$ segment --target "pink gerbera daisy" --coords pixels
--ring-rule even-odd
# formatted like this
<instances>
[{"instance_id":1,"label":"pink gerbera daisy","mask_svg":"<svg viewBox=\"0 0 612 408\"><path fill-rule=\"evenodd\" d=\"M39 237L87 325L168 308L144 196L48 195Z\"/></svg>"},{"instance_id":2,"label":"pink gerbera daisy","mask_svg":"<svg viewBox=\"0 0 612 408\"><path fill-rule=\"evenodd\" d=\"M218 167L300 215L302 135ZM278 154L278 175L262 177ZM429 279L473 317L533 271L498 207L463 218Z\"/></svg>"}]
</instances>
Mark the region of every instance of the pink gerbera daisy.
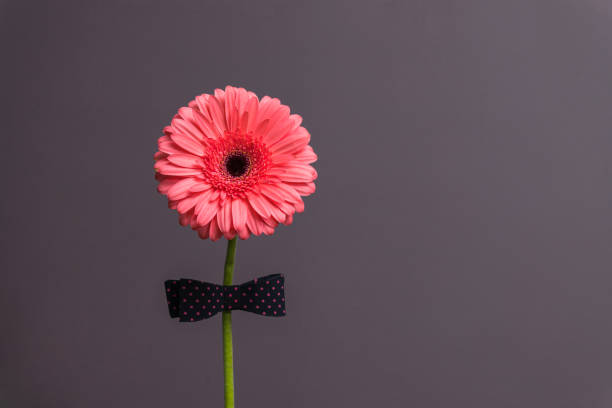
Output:
<instances>
[{"instance_id":1,"label":"pink gerbera daisy","mask_svg":"<svg viewBox=\"0 0 612 408\"><path fill-rule=\"evenodd\" d=\"M170 208L178 211L180 225L190 225L204 239L218 240L222 235L231 240L236 236L246 240L250 235L271 234L279 223L292 224L293 213L305 210L302 197L314 193L317 173L311 165L318 158L309 144L311 134L301 125L302 119L299 115L291 114L288 106L282 105L278 99L265 96L260 100L254 93L241 88L227 86L224 90L216 89L214 95L204 94L198 96L185 107L181 107L158 141L159 150L155 155L156 178L159 182L158 191L168 197Z\"/></svg>"}]
</instances>

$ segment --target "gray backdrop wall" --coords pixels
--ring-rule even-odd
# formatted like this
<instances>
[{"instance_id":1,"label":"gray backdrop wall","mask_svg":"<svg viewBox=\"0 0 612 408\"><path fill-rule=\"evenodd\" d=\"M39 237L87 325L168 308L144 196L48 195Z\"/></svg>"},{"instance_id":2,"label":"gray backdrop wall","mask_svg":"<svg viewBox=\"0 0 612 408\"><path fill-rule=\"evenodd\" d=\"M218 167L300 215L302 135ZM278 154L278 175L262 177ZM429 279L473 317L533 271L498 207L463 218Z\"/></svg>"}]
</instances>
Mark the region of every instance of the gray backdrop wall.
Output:
<instances>
[{"instance_id":1,"label":"gray backdrop wall","mask_svg":"<svg viewBox=\"0 0 612 408\"><path fill-rule=\"evenodd\" d=\"M152 166L157 137L177 109L195 95L231 84L278 97L303 116L318 155L318 189L292 227L280 227L273 237L238 242L236 281L243 281L265 273L286 273L288 282L288 317L279 321L241 312L234 315L237 407L602 407L612 407L611 243L612 5L606 0L318 1L39 1L0 1L2 159L1 170L0 399L2 407L222 407L221 319L181 326L167 316L162 284L165 279L187 275L211 281L221 280L225 244L203 241L179 223L155 188Z\"/></svg>"}]
</instances>

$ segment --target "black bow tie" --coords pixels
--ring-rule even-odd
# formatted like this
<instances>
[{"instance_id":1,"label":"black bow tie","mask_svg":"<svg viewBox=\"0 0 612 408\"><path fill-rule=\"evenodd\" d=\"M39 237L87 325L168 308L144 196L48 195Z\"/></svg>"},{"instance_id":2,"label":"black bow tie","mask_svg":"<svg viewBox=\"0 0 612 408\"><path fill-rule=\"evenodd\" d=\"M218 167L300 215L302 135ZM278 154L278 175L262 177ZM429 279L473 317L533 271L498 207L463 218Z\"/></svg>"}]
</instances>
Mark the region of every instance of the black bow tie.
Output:
<instances>
[{"instance_id":1,"label":"black bow tie","mask_svg":"<svg viewBox=\"0 0 612 408\"><path fill-rule=\"evenodd\" d=\"M273 317L281 317L285 315L284 278L281 274L275 274L252 280L241 285L223 286L191 279L169 280L165 281L166 294L171 318L179 318L179 322L191 322L209 318L221 311L242 310Z\"/></svg>"}]
</instances>

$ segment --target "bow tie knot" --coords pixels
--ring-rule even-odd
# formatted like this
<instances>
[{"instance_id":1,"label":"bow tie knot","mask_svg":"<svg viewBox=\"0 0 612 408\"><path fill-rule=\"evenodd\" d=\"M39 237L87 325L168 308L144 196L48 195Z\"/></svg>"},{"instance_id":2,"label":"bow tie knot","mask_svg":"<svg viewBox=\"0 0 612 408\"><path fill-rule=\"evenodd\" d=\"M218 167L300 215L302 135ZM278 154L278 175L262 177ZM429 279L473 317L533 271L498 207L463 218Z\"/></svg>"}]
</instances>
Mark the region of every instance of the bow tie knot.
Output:
<instances>
[{"instance_id":1,"label":"bow tie knot","mask_svg":"<svg viewBox=\"0 0 612 408\"><path fill-rule=\"evenodd\" d=\"M223 286L191 279L167 280L165 284L167 301L170 314L172 318L178 318L180 322L192 322L210 318L221 311L242 310L270 317L281 317L285 315L284 278L282 274L274 274L249 281L240 285Z\"/></svg>"}]
</instances>

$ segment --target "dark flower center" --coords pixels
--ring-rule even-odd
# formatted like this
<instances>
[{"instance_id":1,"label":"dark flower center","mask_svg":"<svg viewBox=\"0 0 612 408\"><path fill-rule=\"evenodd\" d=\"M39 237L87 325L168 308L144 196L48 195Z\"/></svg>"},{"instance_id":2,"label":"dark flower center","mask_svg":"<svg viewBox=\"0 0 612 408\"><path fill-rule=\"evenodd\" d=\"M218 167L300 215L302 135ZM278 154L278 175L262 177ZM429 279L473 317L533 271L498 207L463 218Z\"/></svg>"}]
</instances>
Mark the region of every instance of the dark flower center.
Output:
<instances>
[{"instance_id":1,"label":"dark flower center","mask_svg":"<svg viewBox=\"0 0 612 408\"><path fill-rule=\"evenodd\" d=\"M236 152L227 157L225 162L225 166L228 173L233 177L239 177L245 174L249 168L249 160L247 156L241 152Z\"/></svg>"}]
</instances>

